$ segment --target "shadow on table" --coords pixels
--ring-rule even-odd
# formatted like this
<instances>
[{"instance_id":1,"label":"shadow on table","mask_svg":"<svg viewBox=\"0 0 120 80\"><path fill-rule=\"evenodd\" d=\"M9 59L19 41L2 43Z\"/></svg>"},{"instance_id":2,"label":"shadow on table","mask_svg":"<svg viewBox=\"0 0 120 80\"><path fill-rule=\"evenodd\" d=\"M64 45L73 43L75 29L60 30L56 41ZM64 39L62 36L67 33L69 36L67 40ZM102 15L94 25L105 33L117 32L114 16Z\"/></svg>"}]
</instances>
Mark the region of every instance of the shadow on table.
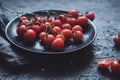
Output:
<instances>
[{"instance_id":1,"label":"shadow on table","mask_svg":"<svg viewBox=\"0 0 120 80\"><path fill-rule=\"evenodd\" d=\"M76 74L83 71L87 68L88 68L93 59L94 56L92 52L93 48L92 45L89 46L79 51L77 51L73 53L66 54L52 55L40 55L32 53L26 53L23 51L19 52L18 54L26 58L30 61L30 64L28 64L18 67L14 68L10 67L10 65L6 67L7 66L3 66L6 68L11 72L15 74L26 73L37 73L35 72L39 73L40 76L56 76L61 77L66 75L67 76L71 75ZM16 48L12 48L15 49L13 50L17 52L17 49ZM21 54L22 53L24 54Z\"/></svg>"}]
</instances>

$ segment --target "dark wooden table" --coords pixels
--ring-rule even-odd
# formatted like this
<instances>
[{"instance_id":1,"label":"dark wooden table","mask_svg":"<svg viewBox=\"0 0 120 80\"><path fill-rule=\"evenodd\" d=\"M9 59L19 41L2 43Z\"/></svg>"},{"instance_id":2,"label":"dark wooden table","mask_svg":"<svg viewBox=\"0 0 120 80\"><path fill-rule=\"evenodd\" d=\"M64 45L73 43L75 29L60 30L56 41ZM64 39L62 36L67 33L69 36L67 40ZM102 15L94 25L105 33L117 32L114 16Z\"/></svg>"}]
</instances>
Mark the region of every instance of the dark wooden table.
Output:
<instances>
[{"instance_id":1,"label":"dark wooden table","mask_svg":"<svg viewBox=\"0 0 120 80\"><path fill-rule=\"evenodd\" d=\"M40 63L39 67L38 65L31 65L16 69L17 70L11 69L11 70L7 68L8 67L2 64L4 63L0 63L0 79L3 80L120 80L120 79L119 75L115 75L110 72L106 71L99 70L97 67L97 64L96 64L99 59L107 58L114 59L116 58L115 55L119 57L120 57L120 49L114 46L113 40L113 36L117 34L119 32L120 28L120 1L118 0L47 0L1 0L2 4L12 9L19 11L19 10L22 11L29 12L43 10L55 9L56 10L66 10L75 9L81 12L81 13L85 13L87 11L91 11L95 13L96 17L94 24L96 25L97 31L97 36L95 40L92 44L81 51L75 52L78 54L71 55L73 54L67 55L62 55L58 56L54 55L48 56L44 58L45 57L39 57L42 59L39 59L41 63ZM4 13L10 20L14 18L16 15L5 11Z\"/></svg>"}]
</instances>

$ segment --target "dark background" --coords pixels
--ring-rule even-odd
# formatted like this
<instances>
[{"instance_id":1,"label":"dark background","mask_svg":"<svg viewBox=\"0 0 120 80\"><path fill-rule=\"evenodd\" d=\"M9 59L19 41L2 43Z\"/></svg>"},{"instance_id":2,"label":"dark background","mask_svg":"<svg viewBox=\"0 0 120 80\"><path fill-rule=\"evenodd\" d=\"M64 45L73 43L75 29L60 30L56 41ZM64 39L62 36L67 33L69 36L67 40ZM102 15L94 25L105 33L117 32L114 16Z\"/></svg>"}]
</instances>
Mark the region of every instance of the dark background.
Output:
<instances>
[{"instance_id":1,"label":"dark background","mask_svg":"<svg viewBox=\"0 0 120 80\"><path fill-rule=\"evenodd\" d=\"M105 58L116 59L116 57L114 56L120 57L120 50L119 48L114 46L113 40L113 36L117 34L119 32L120 28L120 1L118 0L47 0L0 0L4 6L5 6L18 11L30 12L42 10L67 10L73 9L77 10L83 14L87 11L91 11L94 12L96 17L94 21L93 21L96 26L97 30L97 36L95 40L92 44L81 51L75 52L78 54L70 55L65 55L55 56L53 55L45 57L39 57L42 58L37 60L40 60L40 64L38 65L28 65L21 68L11 69L8 68L8 66L5 66L4 63L0 63L0 79L5 80L119 80L119 75L115 75L110 72L106 71L99 70L97 67L97 60ZM15 15L17 14L13 14L6 11L3 11L3 12L8 18L10 20L17 16Z\"/></svg>"}]
</instances>

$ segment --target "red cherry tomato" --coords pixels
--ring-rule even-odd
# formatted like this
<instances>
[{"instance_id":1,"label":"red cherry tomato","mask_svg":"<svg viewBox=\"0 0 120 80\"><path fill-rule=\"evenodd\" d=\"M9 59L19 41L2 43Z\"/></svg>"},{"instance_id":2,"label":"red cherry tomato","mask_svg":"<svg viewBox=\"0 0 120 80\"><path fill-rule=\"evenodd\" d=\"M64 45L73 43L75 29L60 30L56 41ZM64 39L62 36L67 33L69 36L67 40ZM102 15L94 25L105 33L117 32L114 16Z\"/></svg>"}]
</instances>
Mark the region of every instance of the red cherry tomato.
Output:
<instances>
[{"instance_id":1,"label":"red cherry tomato","mask_svg":"<svg viewBox=\"0 0 120 80\"><path fill-rule=\"evenodd\" d=\"M52 17L48 16L46 16L43 18L43 22L51 22L53 20Z\"/></svg>"},{"instance_id":2,"label":"red cherry tomato","mask_svg":"<svg viewBox=\"0 0 120 80\"><path fill-rule=\"evenodd\" d=\"M25 20L27 20L29 19L25 16L23 16L19 18L20 23Z\"/></svg>"},{"instance_id":3,"label":"red cherry tomato","mask_svg":"<svg viewBox=\"0 0 120 80\"><path fill-rule=\"evenodd\" d=\"M64 43L63 39L59 38L55 38L57 39L53 40L52 44L52 48L56 51L59 51L63 49L64 47Z\"/></svg>"},{"instance_id":4,"label":"red cherry tomato","mask_svg":"<svg viewBox=\"0 0 120 80\"><path fill-rule=\"evenodd\" d=\"M71 26L75 26L77 23L77 19L73 18L67 18L67 24L68 22Z\"/></svg>"},{"instance_id":5,"label":"red cherry tomato","mask_svg":"<svg viewBox=\"0 0 120 80\"><path fill-rule=\"evenodd\" d=\"M70 39L72 36L73 35L71 30L69 29L63 29L61 32L61 34L63 34L66 40Z\"/></svg>"},{"instance_id":6,"label":"red cherry tomato","mask_svg":"<svg viewBox=\"0 0 120 80\"><path fill-rule=\"evenodd\" d=\"M113 38L115 45L120 46L120 39L119 35L117 35Z\"/></svg>"},{"instance_id":7,"label":"red cherry tomato","mask_svg":"<svg viewBox=\"0 0 120 80\"><path fill-rule=\"evenodd\" d=\"M28 28L24 25L20 25L17 29L16 31L18 35L18 36L23 38L24 37L24 33L27 29Z\"/></svg>"},{"instance_id":8,"label":"red cherry tomato","mask_svg":"<svg viewBox=\"0 0 120 80\"><path fill-rule=\"evenodd\" d=\"M86 26L88 21L88 18L84 16L81 16L77 18L77 23L81 26Z\"/></svg>"},{"instance_id":9,"label":"red cherry tomato","mask_svg":"<svg viewBox=\"0 0 120 80\"><path fill-rule=\"evenodd\" d=\"M110 59L104 58L106 59L99 60L97 64L98 64L98 67L104 69L108 69L109 66L111 66L112 62Z\"/></svg>"},{"instance_id":10,"label":"red cherry tomato","mask_svg":"<svg viewBox=\"0 0 120 80\"><path fill-rule=\"evenodd\" d=\"M70 10L69 12L68 10L68 15L69 15L76 18L78 17L78 11L74 10Z\"/></svg>"},{"instance_id":11,"label":"red cherry tomato","mask_svg":"<svg viewBox=\"0 0 120 80\"><path fill-rule=\"evenodd\" d=\"M85 16L92 21L95 19L95 14L92 12L88 12L88 14L87 12Z\"/></svg>"},{"instance_id":12,"label":"red cherry tomato","mask_svg":"<svg viewBox=\"0 0 120 80\"><path fill-rule=\"evenodd\" d=\"M39 39L42 40L44 39L47 34L46 32L41 32L39 35Z\"/></svg>"},{"instance_id":13,"label":"red cherry tomato","mask_svg":"<svg viewBox=\"0 0 120 80\"><path fill-rule=\"evenodd\" d=\"M74 31L73 34L73 39L76 41L80 41L83 37L83 33L80 31Z\"/></svg>"},{"instance_id":14,"label":"red cherry tomato","mask_svg":"<svg viewBox=\"0 0 120 80\"><path fill-rule=\"evenodd\" d=\"M52 33L54 35L56 35L60 33L61 32L61 28L57 26L55 26L52 30L51 34Z\"/></svg>"},{"instance_id":15,"label":"red cherry tomato","mask_svg":"<svg viewBox=\"0 0 120 80\"><path fill-rule=\"evenodd\" d=\"M41 26L37 25L32 25L30 28L32 29L38 34L41 32L42 28Z\"/></svg>"},{"instance_id":16,"label":"red cherry tomato","mask_svg":"<svg viewBox=\"0 0 120 80\"><path fill-rule=\"evenodd\" d=\"M65 40L65 38L63 34L58 34L58 36L57 34L55 38L59 38L63 39L64 42Z\"/></svg>"},{"instance_id":17,"label":"red cherry tomato","mask_svg":"<svg viewBox=\"0 0 120 80\"><path fill-rule=\"evenodd\" d=\"M57 16L57 18L55 19L62 21L60 22L65 23L67 21L67 17L66 16L61 14L62 15Z\"/></svg>"},{"instance_id":18,"label":"red cherry tomato","mask_svg":"<svg viewBox=\"0 0 120 80\"><path fill-rule=\"evenodd\" d=\"M48 34L44 37L43 41L46 47L52 46L51 45L52 41L55 39L54 35L50 34Z\"/></svg>"},{"instance_id":19,"label":"red cherry tomato","mask_svg":"<svg viewBox=\"0 0 120 80\"><path fill-rule=\"evenodd\" d=\"M62 29L71 29L71 25L67 23L62 25Z\"/></svg>"},{"instance_id":20,"label":"red cherry tomato","mask_svg":"<svg viewBox=\"0 0 120 80\"><path fill-rule=\"evenodd\" d=\"M72 27L72 31L81 31L82 33L83 30L81 26L79 25L74 25L76 26Z\"/></svg>"},{"instance_id":21,"label":"red cherry tomato","mask_svg":"<svg viewBox=\"0 0 120 80\"><path fill-rule=\"evenodd\" d=\"M22 20L20 23L20 25L30 25L32 23L28 20Z\"/></svg>"},{"instance_id":22,"label":"red cherry tomato","mask_svg":"<svg viewBox=\"0 0 120 80\"><path fill-rule=\"evenodd\" d=\"M115 59L111 65L111 69L113 73L120 73L120 60L117 59L116 61Z\"/></svg>"},{"instance_id":23,"label":"red cherry tomato","mask_svg":"<svg viewBox=\"0 0 120 80\"><path fill-rule=\"evenodd\" d=\"M53 25L61 27L62 26L62 22L59 20L53 20L52 23Z\"/></svg>"},{"instance_id":24,"label":"red cherry tomato","mask_svg":"<svg viewBox=\"0 0 120 80\"><path fill-rule=\"evenodd\" d=\"M34 17L36 18L32 18L32 23L42 23L44 21L39 17Z\"/></svg>"},{"instance_id":25,"label":"red cherry tomato","mask_svg":"<svg viewBox=\"0 0 120 80\"><path fill-rule=\"evenodd\" d=\"M36 39L36 32L35 31L31 29L27 29L25 33L24 34L24 38L25 42L29 42L27 43L34 42Z\"/></svg>"},{"instance_id":26,"label":"red cherry tomato","mask_svg":"<svg viewBox=\"0 0 120 80\"><path fill-rule=\"evenodd\" d=\"M42 30L46 32L50 32L51 28L52 28L52 24L49 22L45 22L42 26Z\"/></svg>"}]
</instances>

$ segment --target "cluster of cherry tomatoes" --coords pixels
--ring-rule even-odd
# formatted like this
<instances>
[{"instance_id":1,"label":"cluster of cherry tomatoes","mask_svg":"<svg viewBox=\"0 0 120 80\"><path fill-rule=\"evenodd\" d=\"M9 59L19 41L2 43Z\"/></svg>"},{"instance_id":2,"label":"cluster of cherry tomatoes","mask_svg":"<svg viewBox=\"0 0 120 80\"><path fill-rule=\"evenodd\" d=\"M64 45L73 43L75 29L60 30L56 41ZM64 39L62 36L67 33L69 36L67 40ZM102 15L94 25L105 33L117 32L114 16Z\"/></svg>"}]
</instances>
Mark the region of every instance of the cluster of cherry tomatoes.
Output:
<instances>
[{"instance_id":1,"label":"cluster of cherry tomatoes","mask_svg":"<svg viewBox=\"0 0 120 80\"><path fill-rule=\"evenodd\" d=\"M110 68L113 73L118 73L116 74L120 73L120 60L119 59L113 60L111 60L107 58L103 59L98 61L98 67L104 69L109 69Z\"/></svg>"},{"instance_id":2,"label":"cluster of cherry tomatoes","mask_svg":"<svg viewBox=\"0 0 120 80\"><path fill-rule=\"evenodd\" d=\"M94 13L90 12L86 13L86 15L82 16L79 15L78 11L74 10L70 10L69 12L68 10L68 14L62 14L58 15L53 18L53 17L48 15L48 16L41 17L37 16L30 19L29 19L25 16L20 17L19 20L19 25L16 31L19 37L23 38L25 42L30 43L35 42L36 38L40 38L38 39L44 42L45 47L51 47L54 49L52 50L58 51L62 50L64 48L65 42L66 44L68 40L72 38L75 41L79 42L83 37L83 32L82 34L83 28L83 27L87 25L88 19L93 20L94 20L95 16Z\"/></svg>"}]
</instances>

